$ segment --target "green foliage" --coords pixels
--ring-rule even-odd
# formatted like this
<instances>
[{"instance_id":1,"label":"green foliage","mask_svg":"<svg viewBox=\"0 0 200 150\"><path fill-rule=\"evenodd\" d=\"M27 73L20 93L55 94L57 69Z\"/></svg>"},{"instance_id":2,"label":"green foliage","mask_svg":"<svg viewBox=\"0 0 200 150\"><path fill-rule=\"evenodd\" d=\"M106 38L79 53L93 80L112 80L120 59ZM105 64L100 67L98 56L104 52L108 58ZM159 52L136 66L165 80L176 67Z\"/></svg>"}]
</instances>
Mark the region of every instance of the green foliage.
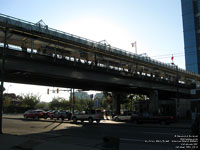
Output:
<instances>
[{"instance_id":1,"label":"green foliage","mask_svg":"<svg viewBox=\"0 0 200 150\"><path fill-rule=\"evenodd\" d=\"M88 107L89 100L90 101L92 100L82 99L77 99L75 105L75 110L80 110L78 111L86 110Z\"/></svg>"},{"instance_id":2,"label":"green foliage","mask_svg":"<svg viewBox=\"0 0 200 150\"><path fill-rule=\"evenodd\" d=\"M49 110L48 109L48 103L44 102L39 102L41 103L37 103L35 107L37 109Z\"/></svg>"},{"instance_id":3,"label":"green foliage","mask_svg":"<svg viewBox=\"0 0 200 150\"><path fill-rule=\"evenodd\" d=\"M12 99L8 96L5 96L3 102L3 106L5 107L9 107L7 106L11 105L11 103Z\"/></svg>"},{"instance_id":4,"label":"green foliage","mask_svg":"<svg viewBox=\"0 0 200 150\"><path fill-rule=\"evenodd\" d=\"M22 95L21 106L24 107L33 108L34 109L36 105L36 104L40 102L40 96L32 94L33 93L29 93L25 95Z\"/></svg>"},{"instance_id":5,"label":"green foliage","mask_svg":"<svg viewBox=\"0 0 200 150\"><path fill-rule=\"evenodd\" d=\"M57 98L52 98L54 99L50 102L49 103L49 109L56 110L69 110L70 108L70 102L66 100L65 99L60 97L55 97Z\"/></svg>"},{"instance_id":6,"label":"green foliage","mask_svg":"<svg viewBox=\"0 0 200 150\"><path fill-rule=\"evenodd\" d=\"M29 93L30 94L25 94L20 96L16 96L15 94L4 95L3 107L3 111L6 112L12 113L13 112L18 112L22 113L27 110L30 109L41 109L48 110L46 109L57 110L72 110L73 105L75 110L77 110L82 111L88 109L94 109L94 102L96 101L89 99L91 98L82 98L85 96L81 96L77 97L74 103L74 106L71 100L70 101L60 97L54 97L52 101L48 103L44 102L40 102L40 96ZM121 105L123 109L132 110L134 110L134 102L137 100L145 100L147 96L142 95L128 94L124 93L120 93L119 97ZM98 98L98 108L96 109L101 109L101 110L105 109L108 110L111 108L112 102L112 94L107 92L104 92L104 97L102 98ZM96 97L95 100L97 99Z\"/></svg>"},{"instance_id":7,"label":"green foliage","mask_svg":"<svg viewBox=\"0 0 200 150\"><path fill-rule=\"evenodd\" d=\"M5 94L4 96L3 107L3 111L6 113L23 113L27 110L29 109L33 109L36 108L37 103L40 101L40 97L36 95L30 94L28 94L20 96L19 95L17 96L14 94Z\"/></svg>"},{"instance_id":8,"label":"green foliage","mask_svg":"<svg viewBox=\"0 0 200 150\"><path fill-rule=\"evenodd\" d=\"M127 94L126 100L122 101L124 102L120 104L123 104L122 107L124 109L132 111L134 110L134 102L140 100L145 100L146 98L146 96L144 95L130 94L128 96Z\"/></svg>"}]
</instances>

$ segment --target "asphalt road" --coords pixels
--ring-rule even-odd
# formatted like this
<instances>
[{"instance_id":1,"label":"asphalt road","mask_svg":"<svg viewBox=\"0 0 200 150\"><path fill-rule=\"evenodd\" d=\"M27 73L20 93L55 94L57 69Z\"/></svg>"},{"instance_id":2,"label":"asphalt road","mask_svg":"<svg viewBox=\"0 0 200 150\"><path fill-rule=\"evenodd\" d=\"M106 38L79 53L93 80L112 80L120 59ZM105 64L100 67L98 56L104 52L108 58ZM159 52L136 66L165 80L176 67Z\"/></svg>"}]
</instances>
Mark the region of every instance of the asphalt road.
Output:
<instances>
[{"instance_id":1,"label":"asphalt road","mask_svg":"<svg viewBox=\"0 0 200 150\"><path fill-rule=\"evenodd\" d=\"M181 138L176 136L189 135L190 133L190 129L182 128L163 127L158 125L152 126L140 126L132 124L120 123L105 120L98 124L95 123L91 125L87 123L82 123L74 124L70 121L52 120L44 120L42 119L38 121L34 120L27 120L23 119L22 115L3 115L3 132L7 134L17 135L30 138L32 139L54 141L62 143L66 143L68 142L73 144L91 147L97 147L103 143L103 137L109 136L111 137L115 137L120 139L120 149L126 149L146 150L144 149L153 150L166 150L179 149L180 143L174 142Z\"/></svg>"}]
</instances>

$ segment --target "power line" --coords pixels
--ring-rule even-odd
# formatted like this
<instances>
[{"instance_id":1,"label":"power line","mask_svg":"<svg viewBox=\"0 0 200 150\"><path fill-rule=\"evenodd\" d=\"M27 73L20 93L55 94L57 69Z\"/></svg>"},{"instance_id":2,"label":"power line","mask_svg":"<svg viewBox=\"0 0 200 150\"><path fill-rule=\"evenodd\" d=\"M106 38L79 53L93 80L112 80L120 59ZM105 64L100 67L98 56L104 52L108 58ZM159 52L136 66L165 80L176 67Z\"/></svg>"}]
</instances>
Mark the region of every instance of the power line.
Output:
<instances>
[{"instance_id":1,"label":"power line","mask_svg":"<svg viewBox=\"0 0 200 150\"><path fill-rule=\"evenodd\" d=\"M161 57L157 58L153 58L156 59L161 59L170 58L168 57ZM177 58L178 57L184 57L185 55L174 56L173 54L173 56Z\"/></svg>"},{"instance_id":2,"label":"power line","mask_svg":"<svg viewBox=\"0 0 200 150\"><path fill-rule=\"evenodd\" d=\"M151 56L151 58L157 59L166 58L167 58L173 55L175 57L182 57L186 55L192 55L196 53L196 51L190 51L188 52L183 53L179 53L165 54L161 55ZM159 58L157 58L157 57L158 57Z\"/></svg>"},{"instance_id":3,"label":"power line","mask_svg":"<svg viewBox=\"0 0 200 150\"><path fill-rule=\"evenodd\" d=\"M170 56L173 54L165 54L161 55L152 56L150 57L155 57L166 56ZM184 53L174 53L173 55L182 54Z\"/></svg>"}]
</instances>

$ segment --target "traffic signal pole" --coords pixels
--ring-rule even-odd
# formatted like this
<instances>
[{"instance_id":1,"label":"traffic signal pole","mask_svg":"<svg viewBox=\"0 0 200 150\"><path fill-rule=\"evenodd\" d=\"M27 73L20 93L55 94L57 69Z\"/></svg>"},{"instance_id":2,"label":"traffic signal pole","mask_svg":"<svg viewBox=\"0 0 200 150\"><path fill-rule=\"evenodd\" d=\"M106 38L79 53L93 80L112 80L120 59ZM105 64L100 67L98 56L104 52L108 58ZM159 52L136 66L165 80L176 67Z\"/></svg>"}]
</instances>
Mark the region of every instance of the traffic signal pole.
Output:
<instances>
[{"instance_id":1,"label":"traffic signal pole","mask_svg":"<svg viewBox=\"0 0 200 150\"><path fill-rule=\"evenodd\" d=\"M74 88L72 88L72 112L74 115L74 103L75 105L74 100L75 100L74 95Z\"/></svg>"},{"instance_id":2,"label":"traffic signal pole","mask_svg":"<svg viewBox=\"0 0 200 150\"><path fill-rule=\"evenodd\" d=\"M9 29L5 28L5 33L4 31L5 35L4 42L4 47L2 53L2 58L1 73L1 78L0 93L0 134L3 134L2 129L2 118L3 104L3 98L4 84L4 79L5 65L5 56L7 41L7 36L8 32L7 34L8 31L7 30Z\"/></svg>"}]
</instances>

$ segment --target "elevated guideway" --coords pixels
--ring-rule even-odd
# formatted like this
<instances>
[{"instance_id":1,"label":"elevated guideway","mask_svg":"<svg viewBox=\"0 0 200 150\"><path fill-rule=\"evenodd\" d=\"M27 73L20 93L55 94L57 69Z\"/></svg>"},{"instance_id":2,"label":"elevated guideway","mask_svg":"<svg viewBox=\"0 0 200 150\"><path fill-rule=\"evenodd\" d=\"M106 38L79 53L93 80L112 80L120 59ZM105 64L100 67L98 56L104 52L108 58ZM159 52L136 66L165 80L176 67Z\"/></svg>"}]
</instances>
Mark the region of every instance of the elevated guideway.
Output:
<instances>
[{"instance_id":1,"label":"elevated guideway","mask_svg":"<svg viewBox=\"0 0 200 150\"><path fill-rule=\"evenodd\" d=\"M192 89L199 88L200 82L200 75L181 69L177 66L160 62L149 57L142 56L113 47L110 45L97 42L54 29L40 23L33 23L12 17L0 13L0 42L1 52L3 51L5 42L6 59L5 68L7 75L7 81L41 84L46 85L51 82L51 85L67 87L67 86L85 88L96 90L105 90L109 89L116 90L122 87L122 90L127 91L135 90L144 91L141 89L156 89L162 91L166 91L174 93L179 92L185 94L189 94ZM24 75L25 74L30 77L30 80L23 81ZM45 70L48 65L54 71L48 74L49 69ZM75 70L78 74L72 74ZM31 77L36 78L31 81ZM44 79L44 74L47 80Z\"/></svg>"}]
</instances>

